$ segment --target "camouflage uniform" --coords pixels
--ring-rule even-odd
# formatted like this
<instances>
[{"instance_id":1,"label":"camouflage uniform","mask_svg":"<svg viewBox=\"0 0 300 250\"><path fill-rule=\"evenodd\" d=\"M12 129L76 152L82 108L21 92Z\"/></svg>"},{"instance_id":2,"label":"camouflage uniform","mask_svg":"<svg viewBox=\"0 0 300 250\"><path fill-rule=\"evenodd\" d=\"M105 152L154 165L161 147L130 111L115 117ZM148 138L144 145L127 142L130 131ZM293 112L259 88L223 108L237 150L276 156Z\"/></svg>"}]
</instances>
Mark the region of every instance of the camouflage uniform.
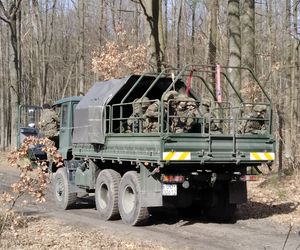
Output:
<instances>
[{"instance_id":1,"label":"camouflage uniform","mask_svg":"<svg viewBox=\"0 0 300 250\"><path fill-rule=\"evenodd\" d=\"M197 103L196 104L195 99L190 97L188 102L187 103L187 107L186 114L187 118L186 125L186 129L189 131L195 123L196 122L195 118L200 116L200 114Z\"/></svg>"},{"instance_id":2,"label":"camouflage uniform","mask_svg":"<svg viewBox=\"0 0 300 250\"><path fill-rule=\"evenodd\" d=\"M239 127L239 133L243 133L242 134L246 133L259 134L265 131L265 123L264 118L265 120L266 106L264 105L256 105L253 107L253 111L244 117Z\"/></svg>"},{"instance_id":3,"label":"camouflage uniform","mask_svg":"<svg viewBox=\"0 0 300 250\"><path fill-rule=\"evenodd\" d=\"M173 101L169 102L169 109L170 115L173 113L176 106L174 100L178 97L178 92L173 90L169 91L165 94L163 101L164 101L164 106L166 113L168 109L168 102L169 100L173 100Z\"/></svg>"},{"instance_id":4,"label":"camouflage uniform","mask_svg":"<svg viewBox=\"0 0 300 250\"><path fill-rule=\"evenodd\" d=\"M177 98L178 94L178 92L173 90L170 90L165 94L163 99L164 111L164 115L163 119L165 123L167 120L167 115L169 111L169 116L173 116L175 115L176 103L175 99ZM171 117L169 121L169 125L170 127L173 122L174 118Z\"/></svg>"},{"instance_id":5,"label":"camouflage uniform","mask_svg":"<svg viewBox=\"0 0 300 250\"><path fill-rule=\"evenodd\" d=\"M142 122L141 118L143 117L143 113L145 112L149 105L149 99L146 97L142 98L144 99L136 99L134 100L132 105L133 109L133 112L127 121L127 128L126 133L133 133L131 132L138 133L140 130L140 124L142 124Z\"/></svg>"},{"instance_id":6,"label":"camouflage uniform","mask_svg":"<svg viewBox=\"0 0 300 250\"><path fill-rule=\"evenodd\" d=\"M187 132L190 128L191 127L187 124L188 116L189 112L187 107L187 103L189 100L190 99L183 94L181 94L177 96L176 101L177 99L175 110L173 115L177 117L174 117L171 124L171 131L175 133L180 133Z\"/></svg>"},{"instance_id":7,"label":"camouflage uniform","mask_svg":"<svg viewBox=\"0 0 300 250\"><path fill-rule=\"evenodd\" d=\"M52 109L43 109L43 112L42 110L40 120L39 124L39 128L42 135L46 137L51 138L58 136L58 126L59 118L56 112Z\"/></svg>"},{"instance_id":8,"label":"camouflage uniform","mask_svg":"<svg viewBox=\"0 0 300 250\"><path fill-rule=\"evenodd\" d=\"M204 129L207 134L209 131L209 125L210 127L210 131L218 131L220 130L217 125L216 125L214 121L210 120L213 118L210 112L210 108L211 104L210 100L206 99L203 99L201 109L201 115L203 116L204 120Z\"/></svg>"},{"instance_id":9,"label":"camouflage uniform","mask_svg":"<svg viewBox=\"0 0 300 250\"><path fill-rule=\"evenodd\" d=\"M155 102L148 106L148 107L143 117L144 118L143 123L143 132L147 133L152 132L158 132L159 130L158 126L159 126L158 122L159 106L159 101L155 101Z\"/></svg>"}]
</instances>

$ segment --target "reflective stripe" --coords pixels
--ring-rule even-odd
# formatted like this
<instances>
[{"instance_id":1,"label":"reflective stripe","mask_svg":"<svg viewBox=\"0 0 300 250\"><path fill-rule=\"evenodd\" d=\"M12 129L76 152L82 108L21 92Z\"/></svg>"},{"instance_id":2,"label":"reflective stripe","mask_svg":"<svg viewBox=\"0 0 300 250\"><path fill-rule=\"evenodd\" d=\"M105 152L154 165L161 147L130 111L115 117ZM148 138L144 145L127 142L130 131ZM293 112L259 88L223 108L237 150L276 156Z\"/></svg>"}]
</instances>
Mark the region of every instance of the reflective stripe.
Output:
<instances>
[{"instance_id":1,"label":"reflective stripe","mask_svg":"<svg viewBox=\"0 0 300 250\"><path fill-rule=\"evenodd\" d=\"M250 155L250 160L266 160L273 161L275 158L275 154L272 152L251 152Z\"/></svg>"},{"instance_id":2,"label":"reflective stripe","mask_svg":"<svg viewBox=\"0 0 300 250\"><path fill-rule=\"evenodd\" d=\"M191 153L188 152L183 152L179 158L178 160L185 160L188 155Z\"/></svg>"},{"instance_id":3,"label":"reflective stripe","mask_svg":"<svg viewBox=\"0 0 300 250\"><path fill-rule=\"evenodd\" d=\"M274 160L274 154L272 155L269 153L265 153L266 158L269 160Z\"/></svg>"},{"instance_id":4,"label":"reflective stripe","mask_svg":"<svg viewBox=\"0 0 300 250\"><path fill-rule=\"evenodd\" d=\"M164 152L163 155L163 160L169 161L172 160L180 160L178 161L187 160L191 160L191 153L189 152L176 152L172 151L174 152Z\"/></svg>"},{"instance_id":5,"label":"reflective stripe","mask_svg":"<svg viewBox=\"0 0 300 250\"><path fill-rule=\"evenodd\" d=\"M164 154L164 160L171 160L172 158L175 154L175 152L167 152L166 157Z\"/></svg>"},{"instance_id":6,"label":"reflective stripe","mask_svg":"<svg viewBox=\"0 0 300 250\"><path fill-rule=\"evenodd\" d=\"M254 152L252 152L252 153L254 160L261 160L260 155L258 153Z\"/></svg>"}]
</instances>

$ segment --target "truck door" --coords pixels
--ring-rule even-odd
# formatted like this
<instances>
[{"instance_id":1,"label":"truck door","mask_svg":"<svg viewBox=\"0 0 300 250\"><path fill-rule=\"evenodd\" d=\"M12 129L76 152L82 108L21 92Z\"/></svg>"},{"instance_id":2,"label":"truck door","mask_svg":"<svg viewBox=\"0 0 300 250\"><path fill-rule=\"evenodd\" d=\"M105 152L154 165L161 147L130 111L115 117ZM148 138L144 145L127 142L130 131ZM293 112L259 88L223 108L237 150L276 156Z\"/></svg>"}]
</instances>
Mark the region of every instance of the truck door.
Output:
<instances>
[{"instance_id":1,"label":"truck door","mask_svg":"<svg viewBox=\"0 0 300 250\"><path fill-rule=\"evenodd\" d=\"M73 123L74 110L78 102L66 102L61 105L60 118L59 142L59 150L62 155L63 159L67 159L67 155L70 150L71 150L72 146Z\"/></svg>"},{"instance_id":2,"label":"truck door","mask_svg":"<svg viewBox=\"0 0 300 250\"><path fill-rule=\"evenodd\" d=\"M66 158L67 152L68 150L71 146L71 140L69 132L70 128L70 115L71 117L69 110L70 103L65 103L61 105L60 121L59 140L59 150L64 158Z\"/></svg>"}]
</instances>

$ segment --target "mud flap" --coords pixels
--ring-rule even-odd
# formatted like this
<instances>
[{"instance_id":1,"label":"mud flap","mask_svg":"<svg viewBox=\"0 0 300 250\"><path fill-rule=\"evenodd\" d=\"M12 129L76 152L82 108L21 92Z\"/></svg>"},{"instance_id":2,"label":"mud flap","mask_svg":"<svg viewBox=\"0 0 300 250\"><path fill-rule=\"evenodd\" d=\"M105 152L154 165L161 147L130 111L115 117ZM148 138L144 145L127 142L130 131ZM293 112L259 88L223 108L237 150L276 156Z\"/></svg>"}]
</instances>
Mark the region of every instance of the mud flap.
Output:
<instances>
[{"instance_id":1,"label":"mud flap","mask_svg":"<svg viewBox=\"0 0 300 250\"><path fill-rule=\"evenodd\" d=\"M159 178L155 175L151 175L150 171L144 166L142 164L140 167L140 182L142 191L142 195L141 199L142 207L160 207L163 205L162 190L162 184Z\"/></svg>"},{"instance_id":2,"label":"mud flap","mask_svg":"<svg viewBox=\"0 0 300 250\"><path fill-rule=\"evenodd\" d=\"M229 182L229 203L232 204L237 204L246 203L247 201L247 187L246 182L240 181L233 181Z\"/></svg>"}]
</instances>

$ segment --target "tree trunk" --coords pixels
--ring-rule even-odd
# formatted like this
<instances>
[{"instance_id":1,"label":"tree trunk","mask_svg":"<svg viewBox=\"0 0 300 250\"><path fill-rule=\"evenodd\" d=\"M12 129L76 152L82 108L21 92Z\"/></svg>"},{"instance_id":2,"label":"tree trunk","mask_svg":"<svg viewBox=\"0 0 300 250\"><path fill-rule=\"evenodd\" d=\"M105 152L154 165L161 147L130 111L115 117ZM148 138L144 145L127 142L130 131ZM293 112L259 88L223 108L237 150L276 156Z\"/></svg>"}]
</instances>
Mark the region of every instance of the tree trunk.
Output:
<instances>
[{"instance_id":1,"label":"tree trunk","mask_svg":"<svg viewBox=\"0 0 300 250\"><path fill-rule=\"evenodd\" d=\"M280 179L282 175L283 163L282 157L283 155L283 142L282 144L283 136L283 127L282 125L283 121L283 117L281 112L281 108L279 104L276 105L276 110L278 125L278 141L279 139L278 148L278 175Z\"/></svg>"},{"instance_id":2,"label":"tree trunk","mask_svg":"<svg viewBox=\"0 0 300 250\"><path fill-rule=\"evenodd\" d=\"M286 0L286 14L285 18L286 20L285 24L286 28L286 38L287 56L286 61L287 59L288 64L285 71L286 73L286 84L284 97L285 97L284 103L284 107L287 108L288 106L288 110L292 110L291 104L292 94L292 73L293 69L292 68L293 66L291 62L292 62L293 46L291 32L292 32L291 25L291 0ZM292 136L295 136L291 134L292 128L292 119L291 112L287 112L285 115L284 123L283 124L285 133L284 137L285 145L285 154L288 160L289 164L290 165L291 165L293 161Z\"/></svg>"},{"instance_id":3,"label":"tree trunk","mask_svg":"<svg viewBox=\"0 0 300 250\"><path fill-rule=\"evenodd\" d=\"M18 50L19 48L19 38L20 34L18 32L17 19L19 15L21 0L10 2L8 7L6 10L1 0L0 0L0 14L3 13L4 17L1 16L1 20L5 22L9 26L10 30L9 64L10 88L10 92L9 90L10 96L9 98L10 102L10 127L7 133L10 139L11 149L16 147L17 130L17 110L20 103L20 96L21 74L19 64L19 57L20 55ZM21 22L21 20L18 21Z\"/></svg>"},{"instance_id":4,"label":"tree trunk","mask_svg":"<svg viewBox=\"0 0 300 250\"><path fill-rule=\"evenodd\" d=\"M191 26L192 24L191 38L192 54L192 63L194 63L195 53L195 20L196 10L197 2L198 1L194 0L192 2L192 21Z\"/></svg>"},{"instance_id":5,"label":"tree trunk","mask_svg":"<svg viewBox=\"0 0 300 250\"><path fill-rule=\"evenodd\" d=\"M219 6L218 0L211 0L210 5L210 14L211 12L210 21L210 28L209 41L209 45L208 60L210 65L216 65L217 61L217 49L218 29L218 12ZM213 91L216 92L215 79L215 74L213 73L212 72L210 81L212 86ZM213 69L215 68L214 66Z\"/></svg>"},{"instance_id":6,"label":"tree trunk","mask_svg":"<svg viewBox=\"0 0 300 250\"><path fill-rule=\"evenodd\" d=\"M149 25L150 31L150 44L151 52L150 59L150 63L159 73L162 69L164 61L165 49L163 30L162 13L162 0L139 0L143 10L145 16Z\"/></svg>"},{"instance_id":7,"label":"tree trunk","mask_svg":"<svg viewBox=\"0 0 300 250\"><path fill-rule=\"evenodd\" d=\"M180 58L180 43L181 39L180 32L180 27L182 15L182 0L180 0L178 12L177 24L176 45L177 64L177 68L179 69L181 65Z\"/></svg>"},{"instance_id":8,"label":"tree trunk","mask_svg":"<svg viewBox=\"0 0 300 250\"><path fill-rule=\"evenodd\" d=\"M242 32L241 40L242 48L241 46L242 62L242 66L249 67L252 71L255 67L255 0L244 0L241 18L241 28ZM242 88L250 84L252 87L254 83L251 75L248 71L242 70L241 74L242 80Z\"/></svg>"},{"instance_id":9,"label":"tree trunk","mask_svg":"<svg viewBox=\"0 0 300 250\"><path fill-rule=\"evenodd\" d=\"M85 73L85 2L84 0L80 0L79 12L80 22L80 34L79 41L80 47L79 66L79 93L80 95L84 95L84 91Z\"/></svg>"},{"instance_id":10,"label":"tree trunk","mask_svg":"<svg viewBox=\"0 0 300 250\"><path fill-rule=\"evenodd\" d=\"M164 16L165 14L164 19L165 17L164 21L164 25L165 41L165 45L168 46L168 0L164 0L164 6L165 10L164 8L165 11Z\"/></svg>"},{"instance_id":11,"label":"tree trunk","mask_svg":"<svg viewBox=\"0 0 300 250\"><path fill-rule=\"evenodd\" d=\"M235 67L241 67L241 46L240 23L240 17L239 0L228 0L228 15L229 37L229 61L228 65ZM230 80L237 90L240 91L241 87L241 77L239 69L228 69L228 75ZM229 93L230 99L233 102L234 106L238 105L238 101L235 94L230 87Z\"/></svg>"},{"instance_id":12,"label":"tree trunk","mask_svg":"<svg viewBox=\"0 0 300 250\"><path fill-rule=\"evenodd\" d=\"M297 85L299 78L298 63L297 59L298 47L299 41L294 38L291 36L292 41L291 46L291 92L290 105L291 107L290 112L291 126L290 141L292 146L291 147L291 153L293 161L293 167L295 167L296 161L296 151L298 143L297 139L298 139L297 133L298 115L297 108L298 84ZM297 8L298 5L293 5L293 10L292 8L293 13L292 34L293 36L297 37L298 32L297 27L297 21L298 17Z\"/></svg>"}]
</instances>

